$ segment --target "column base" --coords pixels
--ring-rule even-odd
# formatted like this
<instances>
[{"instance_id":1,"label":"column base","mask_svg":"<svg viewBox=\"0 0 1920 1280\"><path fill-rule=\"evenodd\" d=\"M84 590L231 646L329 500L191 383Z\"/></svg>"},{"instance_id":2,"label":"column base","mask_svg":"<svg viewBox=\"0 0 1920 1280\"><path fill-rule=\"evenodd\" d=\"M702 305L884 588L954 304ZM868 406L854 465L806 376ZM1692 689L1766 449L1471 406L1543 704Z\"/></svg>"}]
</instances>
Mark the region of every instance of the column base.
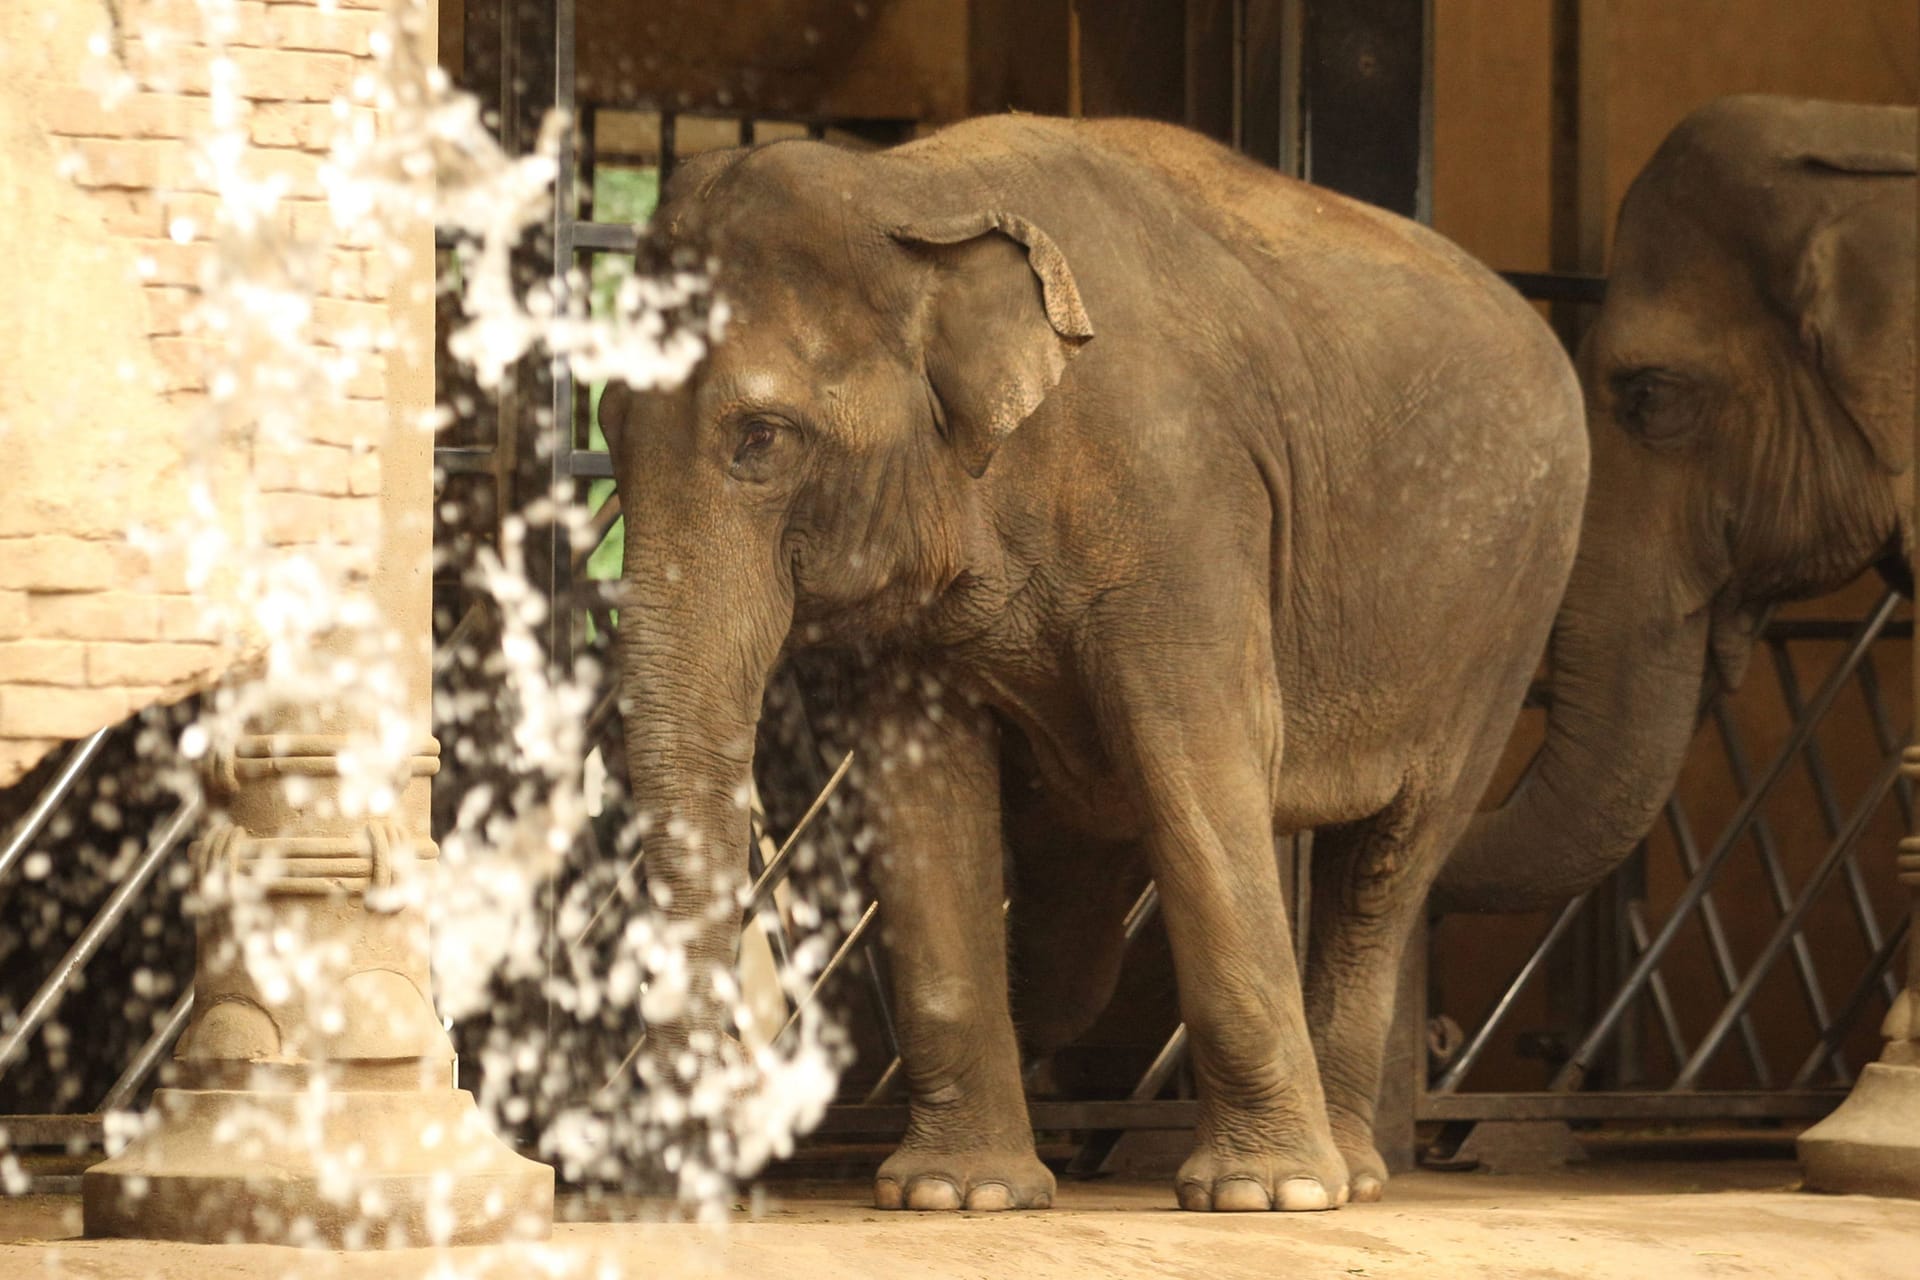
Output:
<instances>
[{"instance_id":1,"label":"column base","mask_svg":"<svg viewBox=\"0 0 1920 1280\"><path fill-rule=\"evenodd\" d=\"M1798 1150L1807 1190L1920 1199L1920 1067L1874 1062L1865 1067L1849 1095L1836 1111L1800 1136Z\"/></svg>"},{"instance_id":2,"label":"column base","mask_svg":"<svg viewBox=\"0 0 1920 1280\"><path fill-rule=\"evenodd\" d=\"M85 1235L211 1243L243 1242L353 1249L472 1244L547 1238L551 1229L555 1177L551 1168L517 1155L484 1125L471 1094L463 1090L297 1091L160 1089L154 1094L155 1126L120 1154L88 1169L82 1180Z\"/></svg>"}]
</instances>

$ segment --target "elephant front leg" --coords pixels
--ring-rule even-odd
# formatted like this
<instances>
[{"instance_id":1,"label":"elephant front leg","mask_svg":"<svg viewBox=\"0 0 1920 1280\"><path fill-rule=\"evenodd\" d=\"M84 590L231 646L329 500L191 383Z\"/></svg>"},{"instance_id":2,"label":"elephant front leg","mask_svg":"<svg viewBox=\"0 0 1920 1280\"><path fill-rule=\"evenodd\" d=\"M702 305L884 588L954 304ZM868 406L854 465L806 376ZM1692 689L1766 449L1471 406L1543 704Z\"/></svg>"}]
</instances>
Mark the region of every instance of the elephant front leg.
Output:
<instances>
[{"instance_id":1,"label":"elephant front leg","mask_svg":"<svg viewBox=\"0 0 1920 1280\"><path fill-rule=\"evenodd\" d=\"M1182 1013L1188 1026L1201 1105L1195 1150L1175 1176L1179 1203L1189 1210L1318 1210L1338 1207L1348 1199L1347 1168L1331 1133L1302 1003L1301 988L1273 849L1267 781L1251 760L1219 758L1159 763L1148 770L1156 821L1149 847L1175 961Z\"/></svg>"},{"instance_id":2,"label":"elephant front leg","mask_svg":"<svg viewBox=\"0 0 1920 1280\"><path fill-rule=\"evenodd\" d=\"M867 795L879 838L872 868L894 988L896 1028L910 1097L908 1133L875 1177L875 1201L879 1208L982 1210L1049 1207L1055 1180L1035 1154L1008 1000L997 750L993 723L984 712L949 699L935 718L919 702L917 689L910 704L885 711L867 765Z\"/></svg>"}]
</instances>

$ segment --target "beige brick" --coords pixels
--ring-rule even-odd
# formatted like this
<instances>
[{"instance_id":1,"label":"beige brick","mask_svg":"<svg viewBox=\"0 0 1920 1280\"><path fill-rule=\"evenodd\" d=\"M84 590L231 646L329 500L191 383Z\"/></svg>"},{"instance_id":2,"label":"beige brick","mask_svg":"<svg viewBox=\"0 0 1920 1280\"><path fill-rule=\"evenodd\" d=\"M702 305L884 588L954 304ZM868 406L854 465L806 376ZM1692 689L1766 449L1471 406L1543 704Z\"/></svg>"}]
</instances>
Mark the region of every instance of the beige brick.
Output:
<instances>
[{"instance_id":1,"label":"beige brick","mask_svg":"<svg viewBox=\"0 0 1920 1280\"><path fill-rule=\"evenodd\" d=\"M49 594L29 593L27 633L39 638L54 638L148 640L159 635L158 597L148 593L112 590L98 592Z\"/></svg>"},{"instance_id":2,"label":"beige brick","mask_svg":"<svg viewBox=\"0 0 1920 1280\"><path fill-rule=\"evenodd\" d=\"M334 506L352 499L303 493L284 493L262 504L262 535L267 544L279 546L314 543L326 540L336 519Z\"/></svg>"},{"instance_id":3,"label":"beige brick","mask_svg":"<svg viewBox=\"0 0 1920 1280\"><path fill-rule=\"evenodd\" d=\"M160 368L162 389L170 392L203 389L212 354L211 344L196 339L180 337L155 337L151 344L156 361Z\"/></svg>"},{"instance_id":4,"label":"beige brick","mask_svg":"<svg viewBox=\"0 0 1920 1280\"><path fill-rule=\"evenodd\" d=\"M0 736L77 738L125 718L130 708L127 691L115 689L12 685L0 689Z\"/></svg>"},{"instance_id":5,"label":"beige brick","mask_svg":"<svg viewBox=\"0 0 1920 1280\"><path fill-rule=\"evenodd\" d=\"M0 639L8 639L27 635L29 614L27 593L23 591L0 590Z\"/></svg>"},{"instance_id":6,"label":"beige brick","mask_svg":"<svg viewBox=\"0 0 1920 1280\"><path fill-rule=\"evenodd\" d=\"M149 238L165 235L161 197L151 191L136 190L100 189L93 193L93 205L101 213L103 225L111 234L131 238Z\"/></svg>"},{"instance_id":7,"label":"beige brick","mask_svg":"<svg viewBox=\"0 0 1920 1280\"><path fill-rule=\"evenodd\" d=\"M380 492L381 474L381 460L379 452L369 449L354 453L350 470L350 491L355 495L376 495Z\"/></svg>"},{"instance_id":8,"label":"beige brick","mask_svg":"<svg viewBox=\"0 0 1920 1280\"><path fill-rule=\"evenodd\" d=\"M327 297L354 300L366 298L365 254L359 250L332 249L327 251L320 266L319 293Z\"/></svg>"},{"instance_id":9,"label":"beige brick","mask_svg":"<svg viewBox=\"0 0 1920 1280\"><path fill-rule=\"evenodd\" d=\"M387 306L383 303L320 298L314 303L315 330L326 340L344 339L335 345L365 346L368 341L384 335L391 326L391 318Z\"/></svg>"},{"instance_id":10,"label":"beige brick","mask_svg":"<svg viewBox=\"0 0 1920 1280\"><path fill-rule=\"evenodd\" d=\"M61 535L42 535L0 540L0 588L50 592L92 591L121 586L147 568L146 556L124 542L80 539Z\"/></svg>"},{"instance_id":11,"label":"beige brick","mask_svg":"<svg viewBox=\"0 0 1920 1280\"><path fill-rule=\"evenodd\" d=\"M0 787L9 786L27 773L31 768L62 743L61 739L4 737L0 739Z\"/></svg>"},{"instance_id":12,"label":"beige brick","mask_svg":"<svg viewBox=\"0 0 1920 1280\"><path fill-rule=\"evenodd\" d=\"M380 15L361 11L336 10L330 13L309 4L273 4L267 10L266 29L269 43L280 49L336 52L359 56L369 55L369 36L380 24Z\"/></svg>"},{"instance_id":13,"label":"beige brick","mask_svg":"<svg viewBox=\"0 0 1920 1280\"><path fill-rule=\"evenodd\" d=\"M183 144L169 140L80 138L69 141L69 167L72 180L85 187L148 190L163 187L204 191L204 182L194 171Z\"/></svg>"},{"instance_id":14,"label":"beige brick","mask_svg":"<svg viewBox=\"0 0 1920 1280\"><path fill-rule=\"evenodd\" d=\"M213 250L211 245L204 243L177 244L165 239L135 241L137 253L136 273L143 282L152 285L181 285L198 287L211 261Z\"/></svg>"},{"instance_id":15,"label":"beige brick","mask_svg":"<svg viewBox=\"0 0 1920 1280\"><path fill-rule=\"evenodd\" d=\"M223 664L223 656L218 647L212 644L148 641L144 642L94 642L85 647L85 667L88 684L99 687L169 686L196 680Z\"/></svg>"},{"instance_id":16,"label":"beige brick","mask_svg":"<svg viewBox=\"0 0 1920 1280\"><path fill-rule=\"evenodd\" d=\"M143 34L126 42L124 65L141 89L173 94L207 95L211 88L211 61L203 51L176 38L160 38L154 28L131 27Z\"/></svg>"},{"instance_id":17,"label":"beige brick","mask_svg":"<svg viewBox=\"0 0 1920 1280\"><path fill-rule=\"evenodd\" d=\"M324 149L330 145L339 121L329 103L297 102L264 102L257 105L250 121L250 138L258 146L299 148L310 150Z\"/></svg>"},{"instance_id":18,"label":"beige brick","mask_svg":"<svg viewBox=\"0 0 1920 1280\"><path fill-rule=\"evenodd\" d=\"M178 286L151 286L144 290L148 311L148 332L153 335L174 336L185 332L187 318L197 303L198 291Z\"/></svg>"},{"instance_id":19,"label":"beige brick","mask_svg":"<svg viewBox=\"0 0 1920 1280\"><path fill-rule=\"evenodd\" d=\"M385 404L368 401L349 401L316 406L303 425L305 434L311 440L340 445L373 445L383 440L388 429L388 413Z\"/></svg>"},{"instance_id":20,"label":"beige brick","mask_svg":"<svg viewBox=\"0 0 1920 1280\"><path fill-rule=\"evenodd\" d=\"M347 55L257 48L234 48L230 54L238 74L243 95L258 101L303 101L326 102L349 93L356 70L355 60Z\"/></svg>"},{"instance_id":21,"label":"beige brick","mask_svg":"<svg viewBox=\"0 0 1920 1280\"><path fill-rule=\"evenodd\" d=\"M117 139L180 139L204 134L211 126L211 100L204 96L176 93L134 92L107 103L91 90L74 87L50 88L41 105L43 126L54 135Z\"/></svg>"},{"instance_id":22,"label":"beige brick","mask_svg":"<svg viewBox=\"0 0 1920 1280\"><path fill-rule=\"evenodd\" d=\"M392 265L385 250L375 249L363 252L364 277L363 296L373 300L384 300L389 297L392 287Z\"/></svg>"},{"instance_id":23,"label":"beige brick","mask_svg":"<svg viewBox=\"0 0 1920 1280\"><path fill-rule=\"evenodd\" d=\"M290 148L254 147L248 151L244 164L247 173L257 181L277 179L284 184L283 195L319 200L327 194L320 180L320 170L325 158L316 153Z\"/></svg>"},{"instance_id":24,"label":"beige brick","mask_svg":"<svg viewBox=\"0 0 1920 1280\"><path fill-rule=\"evenodd\" d=\"M264 492L299 492L311 494L343 496L350 493L353 453L349 448L323 444L309 444L292 450L273 449L264 446L256 448L253 463L253 474L256 485Z\"/></svg>"},{"instance_id":25,"label":"beige brick","mask_svg":"<svg viewBox=\"0 0 1920 1280\"><path fill-rule=\"evenodd\" d=\"M170 595L158 598L159 638L170 641L211 641L219 638L220 630L219 620L201 599L191 596L179 596Z\"/></svg>"},{"instance_id":26,"label":"beige brick","mask_svg":"<svg viewBox=\"0 0 1920 1280\"><path fill-rule=\"evenodd\" d=\"M0 684L48 684L76 686L86 684L85 646L78 642L35 640L0 641Z\"/></svg>"},{"instance_id":27,"label":"beige brick","mask_svg":"<svg viewBox=\"0 0 1920 1280\"><path fill-rule=\"evenodd\" d=\"M292 221L292 233L297 239L319 244L348 248L373 248L378 240L377 229L370 225L342 228L335 226L330 207L324 201L312 200L289 204Z\"/></svg>"}]
</instances>

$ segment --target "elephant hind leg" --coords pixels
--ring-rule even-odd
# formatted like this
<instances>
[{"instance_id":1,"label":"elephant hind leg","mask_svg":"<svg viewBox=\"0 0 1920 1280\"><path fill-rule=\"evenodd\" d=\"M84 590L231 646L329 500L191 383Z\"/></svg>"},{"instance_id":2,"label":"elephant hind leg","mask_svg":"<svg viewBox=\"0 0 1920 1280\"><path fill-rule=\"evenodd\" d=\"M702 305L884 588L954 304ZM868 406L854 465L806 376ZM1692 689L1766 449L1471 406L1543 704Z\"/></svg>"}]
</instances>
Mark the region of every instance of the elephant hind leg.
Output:
<instances>
[{"instance_id":1,"label":"elephant hind leg","mask_svg":"<svg viewBox=\"0 0 1920 1280\"><path fill-rule=\"evenodd\" d=\"M1361 822L1317 831L1314 836L1307 973L1304 981L1306 1010L1333 1136L1349 1168L1354 1201L1380 1200L1389 1174L1374 1142L1373 1122L1404 949L1437 872L1468 823L1478 791L1456 786L1442 800L1433 800L1410 788L1387 811Z\"/></svg>"},{"instance_id":2,"label":"elephant hind leg","mask_svg":"<svg viewBox=\"0 0 1920 1280\"><path fill-rule=\"evenodd\" d=\"M1013 870L1009 931L1012 1010L1025 1062L1040 1063L1084 1034L1108 1007L1117 985L1127 947L1125 920L1149 880L1143 851L1135 843L1094 840L1039 819L1009 831Z\"/></svg>"}]
</instances>

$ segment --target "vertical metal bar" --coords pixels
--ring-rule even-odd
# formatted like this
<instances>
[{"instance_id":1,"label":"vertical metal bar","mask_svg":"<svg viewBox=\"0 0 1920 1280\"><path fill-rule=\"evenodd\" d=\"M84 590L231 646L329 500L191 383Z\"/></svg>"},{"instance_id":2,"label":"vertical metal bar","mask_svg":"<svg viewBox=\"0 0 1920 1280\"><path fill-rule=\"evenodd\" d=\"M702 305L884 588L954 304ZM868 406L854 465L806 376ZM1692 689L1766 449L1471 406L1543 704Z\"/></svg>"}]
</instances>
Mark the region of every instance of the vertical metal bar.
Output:
<instances>
[{"instance_id":1,"label":"vertical metal bar","mask_svg":"<svg viewBox=\"0 0 1920 1280\"><path fill-rule=\"evenodd\" d=\"M1345 0L1341 3L1309 4L1305 13L1302 63L1305 106L1305 174L1311 181L1409 217L1431 220L1431 0Z\"/></svg>"},{"instance_id":2,"label":"vertical metal bar","mask_svg":"<svg viewBox=\"0 0 1920 1280\"><path fill-rule=\"evenodd\" d=\"M1858 674L1858 678L1876 737L1883 751L1892 754L1902 749L1902 740L1893 725L1885 703L1884 695L1873 656L1870 652L1862 661ZM1899 800L1903 816L1910 829L1913 823L1915 810L1912 781L1903 774L1896 786L1896 795Z\"/></svg>"},{"instance_id":3,"label":"vertical metal bar","mask_svg":"<svg viewBox=\"0 0 1920 1280\"><path fill-rule=\"evenodd\" d=\"M1696 905L1709 946L1709 952L1723 995L1730 996L1738 989L1742 976L1732 953L1716 902L1710 891L1702 891ZM1665 806L1665 811L1683 869L1691 881L1700 877L1701 858L1683 807L1677 797L1670 795ZM1772 1073L1751 1017L1743 1015L1739 1022L1742 1042L1757 1084L1761 1088L1771 1087Z\"/></svg>"},{"instance_id":4,"label":"vertical metal bar","mask_svg":"<svg viewBox=\"0 0 1920 1280\"><path fill-rule=\"evenodd\" d=\"M76 744L33 806L17 825L0 853L0 878L4 878L37 836L52 814L64 800L76 781L96 755L111 730L110 726L99 730Z\"/></svg>"},{"instance_id":5,"label":"vertical metal bar","mask_svg":"<svg viewBox=\"0 0 1920 1280\"><path fill-rule=\"evenodd\" d=\"M1899 757L1887 759L1872 787L1856 807L1846 827L1810 877L1797 900L1769 938L1738 991L1721 1012L1675 1080L1675 1090L1693 1088L1727 1033L1732 1022L1747 1010L1769 970L1789 944L1791 937L1829 878L1866 829L1877 808L1891 790L1900 766Z\"/></svg>"},{"instance_id":6,"label":"vertical metal bar","mask_svg":"<svg viewBox=\"0 0 1920 1280\"><path fill-rule=\"evenodd\" d=\"M187 1025L193 1007L194 991L190 984L178 997L164 1020L153 1032L102 1100L99 1109L102 1113L125 1110L167 1049L175 1043Z\"/></svg>"},{"instance_id":7,"label":"vertical metal bar","mask_svg":"<svg viewBox=\"0 0 1920 1280\"><path fill-rule=\"evenodd\" d=\"M184 802L118 884L109 899L36 992L10 1032L0 1042L0 1075L12 1065L28 1040L59 1005L77 973L92 959L180 838L197 821L205 809L202 799L197 795Z\"/></svg>"},{"instance_id":8,"label":"vertical metal bar","mask_svg":"<svg viewBox=\"0 0 1920 1280\"><path fill-rule=\"evenodd\" d=\"M1594 1054L1609 1039L1646 980L1671 945L1757 812L1764 798L1802 748L1869 647L1886 626L1899 602L1898 592L1889 590L1860 624L1845 655L1810 699L1806 715L1796 722L1786 742L1761 774L1701 865L1701 872L1693 878L1608 1006L1552 1083L1556 1090L1574 1089L1584 1078Z\"/></svg>"}]
</instances>

